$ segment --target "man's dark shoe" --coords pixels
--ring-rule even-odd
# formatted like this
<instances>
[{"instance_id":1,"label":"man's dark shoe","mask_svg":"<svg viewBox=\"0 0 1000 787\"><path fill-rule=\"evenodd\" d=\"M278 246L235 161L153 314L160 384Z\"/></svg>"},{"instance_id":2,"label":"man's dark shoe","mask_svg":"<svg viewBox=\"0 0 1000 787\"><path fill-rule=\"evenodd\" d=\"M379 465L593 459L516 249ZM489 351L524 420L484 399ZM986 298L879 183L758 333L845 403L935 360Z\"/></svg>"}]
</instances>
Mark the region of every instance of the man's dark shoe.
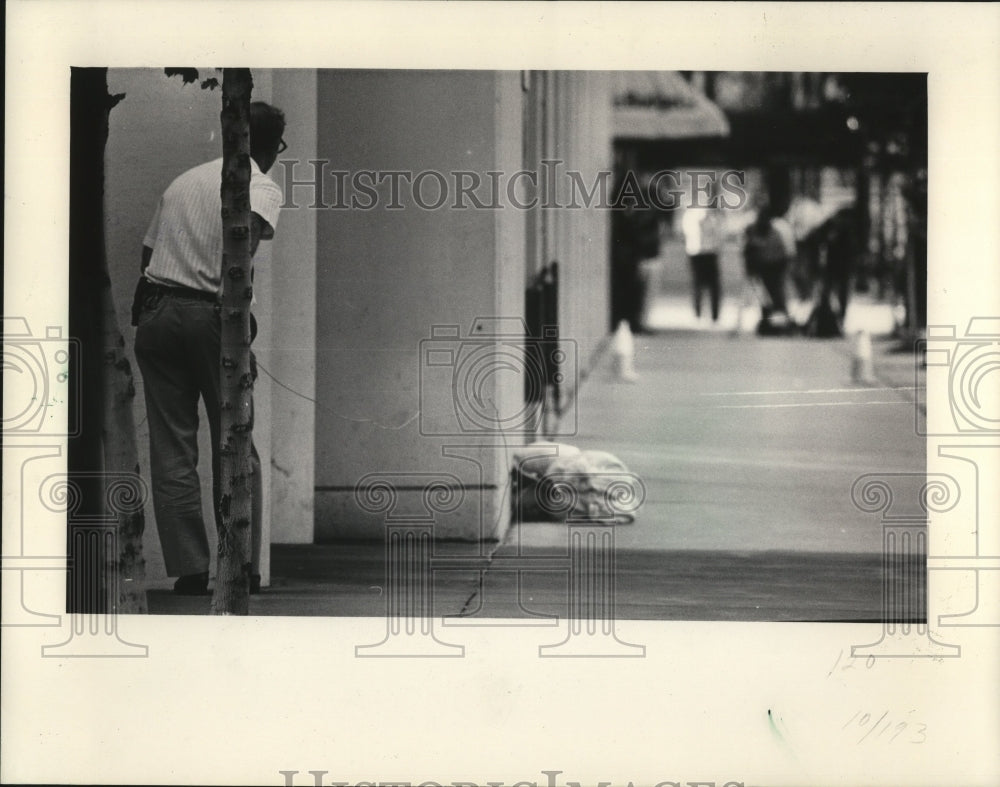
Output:
<instances>
[{"instance_id":1,"label":"man's dark shoe","mask_svg":"<svg viewBox=\"0 0 1000 787\"><path fill-rule=\"evenodd\" d=\"M208 572L184 576L175 581L173 589L174 593L178 595L191 596L202 596L209 595L208 586Z\"/></svg>"}]
</instances>

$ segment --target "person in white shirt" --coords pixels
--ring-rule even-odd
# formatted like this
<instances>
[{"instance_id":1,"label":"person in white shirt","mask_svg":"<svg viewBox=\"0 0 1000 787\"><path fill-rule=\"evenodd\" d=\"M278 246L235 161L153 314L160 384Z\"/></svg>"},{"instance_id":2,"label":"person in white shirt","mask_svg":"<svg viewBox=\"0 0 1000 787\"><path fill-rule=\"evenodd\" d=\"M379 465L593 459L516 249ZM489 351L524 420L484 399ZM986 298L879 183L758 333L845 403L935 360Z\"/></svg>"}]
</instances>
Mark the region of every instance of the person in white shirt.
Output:
<instances>
[{"instance_id":1,"label":"person in white shirt","mask_svg":"<svg viewBox=\"0 0 1000 787\"><path fill-rule=\"evenodd\" d=\"M173 590L181 595L203 595L208 593L209 548L203 516L198 468L198 398L204 399L211 434L214 510L219 518L220 374L220 309L223 245L221 207L222 158L194 167L177 177L163 193L144 240L140 280L133 309L133 324L137 324L135 354L142 375L149 426L153 506L168 576L179 577ZM266 174L286 146L282 139L285 127L283 112L262 102L252 102L250 110L251 189L251 254L255 253L260 240L273 238L282 200L281 188ZM261 476L257 450L252 446L253 485L251 593L260 588Z\"/></svg>"},{"instance_id":2,"label":"person in white shirt","mask_svg":"<svg viewBox=\"0 0 1000 787\"><path fill-rule=\"evenodd\" d=\"M685 240L685 250L689 258L693 277L694 310L697 317L701 317L701 305L703 292L707 289L710 296L712 322L717 322L719 315L721 288L719 268L719 258L723 237L723 223L717 207L692 206L686 209L682 218L682 229Z\"/></svg>"}]
</instances>

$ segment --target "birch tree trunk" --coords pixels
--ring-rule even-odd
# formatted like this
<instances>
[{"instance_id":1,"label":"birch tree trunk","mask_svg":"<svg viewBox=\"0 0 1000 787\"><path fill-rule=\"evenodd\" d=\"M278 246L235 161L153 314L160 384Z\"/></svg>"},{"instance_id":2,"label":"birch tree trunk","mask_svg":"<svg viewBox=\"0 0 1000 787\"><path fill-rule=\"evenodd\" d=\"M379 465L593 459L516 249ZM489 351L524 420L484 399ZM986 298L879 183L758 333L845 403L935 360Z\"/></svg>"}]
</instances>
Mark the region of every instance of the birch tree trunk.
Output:
<instances>
[{"instance_id":1,"label":"birch tree trunk","mask_svg":"<svg viewBox=\"0 0 1000 787\"><path fill-rule=\"evenodd\" d=\"M248 614L251 565L251 515L252 473L250 448L252 436L252 379L250 367L250 306L252 298L249 189L250 179L249 109L253 78L249 69L225 68L223 72L221 125L223 144L223 163L221 197L223 235L220 380L221 384L220 488L217 574L211 609L213 614Z\"/></svg>"},{"instance_id":2,"label":"birch tree trunk","mask_svg":"<svg viewBox=\"0 0 1000 787\"><path fill-rule=\"evenodd\" d=\"M102 293L104 379L103 414L104 469L111 479L126 472L140 478L140 472L133 404L135 394L134 379L130 363L124 352L125 342L119 327L108 273L106 256L103 257L104 275ZM113 571L117 578L117 598L110 600L118 613L148 613L145 586L145 562L142 549L142 540L145 527L144 508L140 505L133 508L129 506L119 512L117 518L117 535L118 553Z\"/></svg>"}]
</instances>

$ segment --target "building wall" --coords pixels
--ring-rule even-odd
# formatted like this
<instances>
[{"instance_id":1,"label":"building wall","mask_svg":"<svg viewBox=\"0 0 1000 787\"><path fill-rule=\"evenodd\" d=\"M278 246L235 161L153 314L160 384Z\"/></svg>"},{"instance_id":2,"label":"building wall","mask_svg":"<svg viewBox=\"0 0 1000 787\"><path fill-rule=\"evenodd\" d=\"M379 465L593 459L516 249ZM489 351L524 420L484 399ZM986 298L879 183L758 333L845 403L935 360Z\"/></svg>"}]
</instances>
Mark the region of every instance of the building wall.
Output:
<instances>
[{"instance_id":1,"label":"building wall","mask_svg":"<svg viewBox=\"0 0 1000 787\"><path fill-rule=\"evenodd\" d=\"M382 538L384 517L358 507L354 487L370 473L394 473L401 506L421 510L418 473L450 474L465 491L463 504L438 521L436 536L447 538L475 539L496 537L506 525L505 496L498 493L506 482L508 462L503 446L518 439L479 430L468 431L455 420L452 369L426 365L427 349L454 350L457 357L497 345L491 340L469 335L476 317L523 317L523 216L517 210L455 209L452 201L437 210L425 210L402 190L402 209L391 209L387 183L374 210L320 210L317 215L316 482L316 539ZM520 168L520 81L517 72L328 71L318 74L318 156L340 171L435 171L449 179L455 170L512 172ZM522 382L518 375L498 372L487 379L485 395L501 409L519 400ZM424 205L437 202L437 180L424 179ZM436 326L457 326L455 335L430 343ZM444 455L451 448L466 455L462 460Z\"/></svg>"},{"instance_id":2,"label":"building wall","mask_svg":"<svg viewBox=\"0 0 1000 787\"><path fill-rule=\"evenodd\" d=\"M573 341L578 359L578 374L567 382L567 396L572 398L575 388L591 369L607 335L610 307L610 217L607 209L600 206L602 199L612 200L612 166L611 81L608 72L533 72L528 76L529 94L526 107L525 169L555 172L555 187L551 195L539 195L540 205L528 213L527 258L530 273L553 261L559 262L560 282L559 322L561 339ZM608 190L606 198L602 198L598 181L603 177ZM571 182L570 173L575 173L586 192ZM548 204L571 207L549 209Z\"/></svg>"},{"instance_id":3,"label":"building wall","mask_svg":"<svg viewBox=\"0 0 1000 787\"><path fill-rule=\"evenodd\" d=\"M552 256L560 261L561 287L560 319L563 337L571 338L577 343L581 375L584 379L592 367L607 335L610 310L610 215L595 203L587 207L584 195L578 192L574 196L567 180L563 182L563 204L575 205L571 209L555 211L550 215L557 228ZM579 171L588 188L592 188L597 177L612 170L611 115L610 83L606 72L556 72L556 158L566 160L569 168ZM610 176L606 179L610 190L613 181Z\"/></svg>"},{"instance_id":4,"label":"building wall","mask_svg":"<svg viewBox=\"0 0 1000 787\"><path fill-rule=\"evenodd\" d=\"M524 289L532 273L553 259L561 264L560 325L562 337L575 345L578 371L586 374L606 335L608 306L608 215L600 208L517 210L507 200L503 210L424 210L403 198L403 210L385 209L389 190L383 188L380 207L367 211L329 209L318 212L317 336L316 535L319 540L382 537L382 515L365 512L356 503L355 486L371 472L393 473L403 510L420 510L417 473L451 473L467 492L465 504L439 519L436 535L446 538L475 539L500 537L507 525L507 484L511 448L526 439L517 429L479 433L458 427L449 437L438 434L455 420L455 405L466 396L463 373L428 369L426 352L435 325L458 325L458 336L450 340L458 359L483 342L468 335L476 316L524 317ZM500 172L506 177L523 167L537 172L541 159L556 159L556 195L561 205L571 200L567 170L577 170L589 188L602 171L610 170L610 93L606 75L585 73L395 72L339 72L319 74L319 158L346 172L390 170ZM516 413L523 407L523 376L498 372L486 381L501 413ZM463 443L466 459L445 456ZM326 190L324 200L331 204L342 198ZM498 359L503 353L503 342L493 343ZM518 198L534 196L528 188ZM568 384L572 396L576 376Z\"/></svg>"},{"instance_id":5,"label":"building wall","mask_svg":"<svg viewBox=\"0 0 1000 787\"><path fill-rule=\"evenodd\" d=\"M257 384L255 437L265 465L265 526L273 543L382 537L385 516L358 507L354 487L371 473L395 474L401 511L421 511L420 484L432 474L458 482L465 494L461 505L439 520L438 537L478 540L500 537L509 519L507 484L511 450L526 438L515 431L478 430L456 422L453 368L427 367L427 349L454 350L456 359L475 357L487 371L484 403L502 413L518 413L523 405L523 376L499 364L506 342L469 335L476 318L522 318L528 273L547 260L558 259L562 266L561 334L576 343L580 369L585 372L606 335L608 304L608 215L598 207L535 212L514 209L501 188L501 209L424 209L409 202L402 210L389 210L386 188L379 208L347 210L320 206L338 201L333 171L386 170L500 172L505 178L529 163L524 136L530 106L541 104L539 156L563 158L566 168L580 171L589 188L599 171L610 169L610 99L604 75L581 72L525 75L518 72L254 71L254 97L271 101L286 110L288 150L271 173L286 195L275 242L262 245L255 264L259 335L255 345L262 372ZM107 156L108 253L121 322L126 321L145 228L163 188L182 170L222 153L218 135L219 94L164 78L161 69L111 69L110 91L128 93L113 113ZM150 506L147 511L146 555L154 584L165 575ZM141 377L137 376L136 410L143 472L148 478L148 446ZM431 340L436 326L457 326L457 335ZM208 464L203 461L202 488L209 489ZM204 458L210 454L206 429L200 449ZM131 356L133 330L123 325ZM428 181L424 194L433 200L435 184ZM319 197L314 178L318 172L324 194ZM568 199L568 179L557 185ZM213 522L206 493L205 518ZM477 192L489 202L489 186Z\"/></svg>"}]
</instances>

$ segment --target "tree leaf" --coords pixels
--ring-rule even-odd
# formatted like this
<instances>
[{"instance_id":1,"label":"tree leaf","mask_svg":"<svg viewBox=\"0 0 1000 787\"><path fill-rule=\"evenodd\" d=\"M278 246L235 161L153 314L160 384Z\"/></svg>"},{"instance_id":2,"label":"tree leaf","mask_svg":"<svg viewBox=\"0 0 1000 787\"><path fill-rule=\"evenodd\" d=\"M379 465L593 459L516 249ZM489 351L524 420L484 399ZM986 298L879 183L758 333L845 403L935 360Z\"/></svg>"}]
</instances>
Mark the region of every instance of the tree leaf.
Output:
<instances>
[{"instance_id":1,"label":"tree leaf","mask_svg":"<svg viewBox=\"0 0 1000 787\"><path fill-rule=\"evenodd\" d=\"M205 80L201 83L201 88L213 90L219 87L219 82L217 78L212 77Z\"/></svg>"},{"instance_id":2,"label":"tree leaf","mask_svg":"<svg viewBox=\"0 0 1000 787\"><path fill-rule=\"evenodd\" d=\"M164 71L167 77L181 76L184 84L195 83L199 77L198 69L194 68L165 68Z\"/></svg>"}]
</instances>

